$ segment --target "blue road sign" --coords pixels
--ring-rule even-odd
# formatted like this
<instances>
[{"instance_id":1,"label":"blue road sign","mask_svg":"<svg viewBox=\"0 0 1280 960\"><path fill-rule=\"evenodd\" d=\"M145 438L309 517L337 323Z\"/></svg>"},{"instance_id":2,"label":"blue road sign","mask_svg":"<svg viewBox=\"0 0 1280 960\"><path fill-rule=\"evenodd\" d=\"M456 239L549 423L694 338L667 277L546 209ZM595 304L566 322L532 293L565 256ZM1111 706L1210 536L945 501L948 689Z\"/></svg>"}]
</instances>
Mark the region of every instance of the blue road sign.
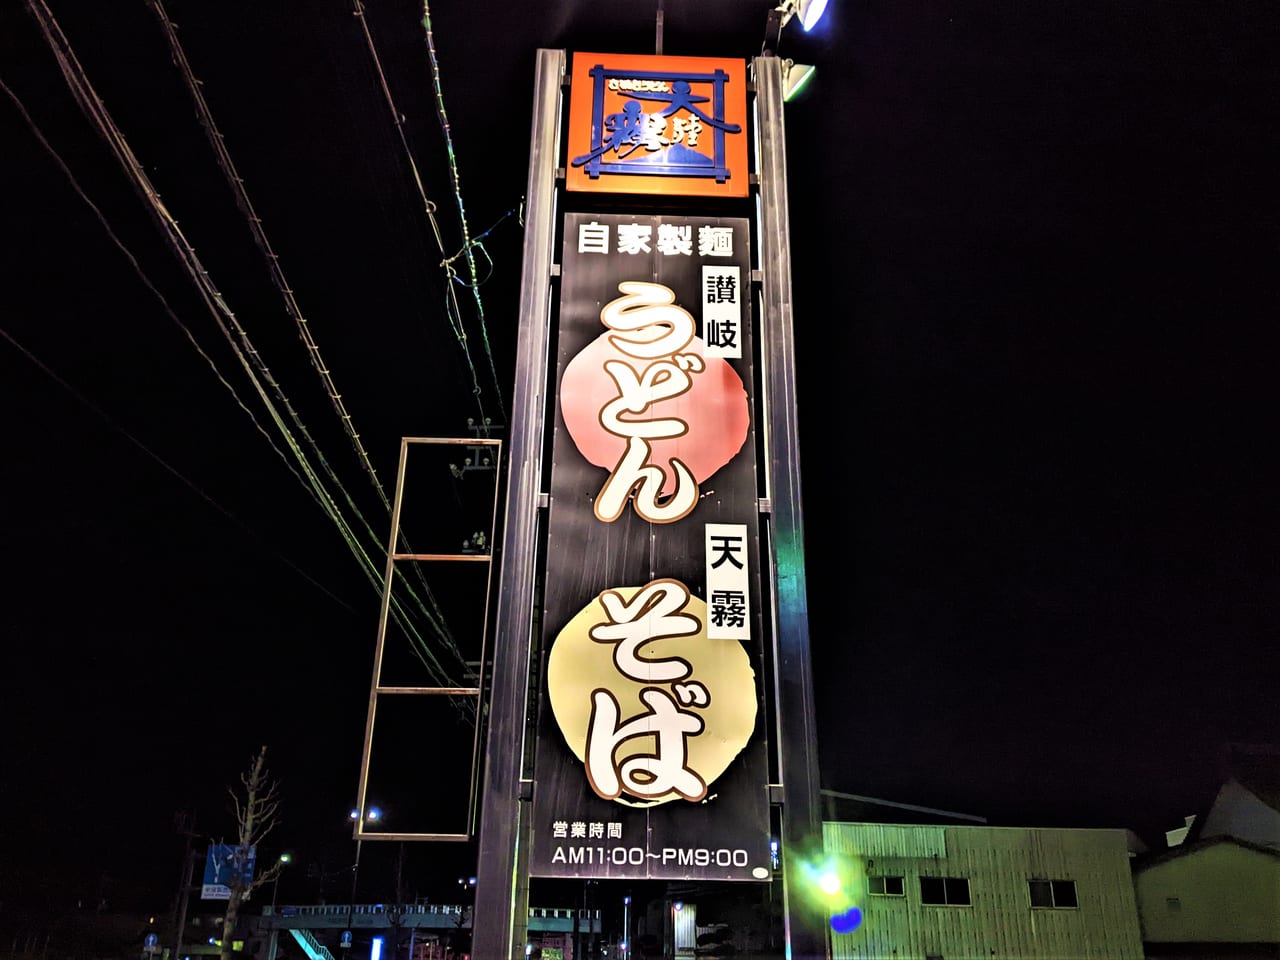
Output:
<instances>
[{"instance_id":1,"label":"blue road sign","mask_svg":"<svg viewBox=\"0 0 1280 960\"><path fill-rule=\"evenodd\" d=\"M201 895L204 900L230 900L232 886L236 884L247 885L252 882L256 858L256 847L245 848L229 844L210 844L206 858Z\"/></svg>"}]
</instances>

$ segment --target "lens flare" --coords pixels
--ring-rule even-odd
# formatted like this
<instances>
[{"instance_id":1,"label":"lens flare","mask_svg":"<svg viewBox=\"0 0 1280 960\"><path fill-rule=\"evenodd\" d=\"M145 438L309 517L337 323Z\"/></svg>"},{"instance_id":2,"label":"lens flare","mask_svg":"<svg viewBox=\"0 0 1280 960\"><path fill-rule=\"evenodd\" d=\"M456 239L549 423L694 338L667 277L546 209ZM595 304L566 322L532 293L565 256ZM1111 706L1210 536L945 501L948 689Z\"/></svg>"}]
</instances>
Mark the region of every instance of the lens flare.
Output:
<instances>
[{"instance_id":1,"label":"lens flare","mask_svg":"<svg viewBox=\"0 0 1280 960\"><path fill-rule=\"evenodd\" d=\"M830 925L833 932L843 934L851 933L858 928L862 921L862 912L858 906L854 905L841 913L833 915L830 921Z\"/></svg>"}]
</instances>

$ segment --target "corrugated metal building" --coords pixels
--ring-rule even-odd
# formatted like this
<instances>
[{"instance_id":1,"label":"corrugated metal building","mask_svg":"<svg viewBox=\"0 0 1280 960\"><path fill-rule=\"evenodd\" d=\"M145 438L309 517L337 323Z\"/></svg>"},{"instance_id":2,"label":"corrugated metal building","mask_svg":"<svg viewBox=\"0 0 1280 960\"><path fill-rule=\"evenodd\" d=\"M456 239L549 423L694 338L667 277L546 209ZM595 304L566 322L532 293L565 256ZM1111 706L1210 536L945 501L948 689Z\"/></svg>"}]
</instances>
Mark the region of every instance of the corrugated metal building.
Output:
<instances>
[{"instance_id":1,"label":"corrugated metal building","mask_svg":"<svg viewBox=\"0 0 1280 960\"><path fill-rule=\"evenodd\" d=\"M1129 836L1122 830L906 825L829 822L824 824L825 853L842 855L851 864L855 890L848 891L862 909L862 924L850 934L832 934L833 957L840 960L998 960L1002 958L1048 958L1066 960L1093 958L1141 959L1143 952L1129 861Z\"/></svg>"}]
</instances>

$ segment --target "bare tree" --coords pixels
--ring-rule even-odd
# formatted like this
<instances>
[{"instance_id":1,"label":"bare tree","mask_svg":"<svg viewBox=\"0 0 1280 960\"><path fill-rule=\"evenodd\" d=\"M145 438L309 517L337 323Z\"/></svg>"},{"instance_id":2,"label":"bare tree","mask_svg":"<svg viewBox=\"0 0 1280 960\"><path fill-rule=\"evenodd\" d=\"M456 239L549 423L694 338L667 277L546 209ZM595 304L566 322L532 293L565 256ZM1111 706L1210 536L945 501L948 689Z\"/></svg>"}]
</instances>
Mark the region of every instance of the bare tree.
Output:
<instances>
[{"instance_id":1,"label":"bare tree","mask_svg":"<svg viewBox=\"0 0 1280 960\"><path fill-rule=\"evenodd\" d=\"M248 768L240 777L241 789L228 788L237 827L237 836L232 855L230 895L224 915L220 953L221 960L230 960L233 948L233 936L241 904L254 889L273 883L284 865L277 860L260 873L251 876L252 862L256 856L256 848L278 823L279 799L279 781L272 779L266 766L267 746L262 746Z\"/></svg>"}]
</instances>

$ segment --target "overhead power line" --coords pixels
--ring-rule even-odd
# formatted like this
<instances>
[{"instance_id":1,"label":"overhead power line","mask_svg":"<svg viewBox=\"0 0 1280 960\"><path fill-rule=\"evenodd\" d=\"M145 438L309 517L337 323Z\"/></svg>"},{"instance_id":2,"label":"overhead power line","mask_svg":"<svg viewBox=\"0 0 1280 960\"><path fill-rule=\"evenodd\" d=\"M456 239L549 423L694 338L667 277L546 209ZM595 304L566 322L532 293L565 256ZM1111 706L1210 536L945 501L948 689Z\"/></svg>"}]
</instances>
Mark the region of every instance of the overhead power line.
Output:
<instances>
[{"instance_id":1,"label":"overhead power line","mask_svg":"<svg viewBox=\"0 0 1280 960\"><path fill-rule=\"evenodd\" d=\"M222 374L213 358L204 350L189 327L179 316L142 268L136 257L120 239L98 206L92 202L62 157L47 139L17 96L5 85L4 89L13 101L34 135L67 179L74 191L93 213L111 242L122 254L145 287L156 299L167 316L181 331L193 348L206 363L217 380L229 393L234 401L253 423L255 428L278 455L284 465L300 482L304 482L301 476L250 407L242 400L235 388Z\"/></svg>"},{"instance_id":2,"label":"overhead power line","mask_svg":"<svg viewBox=\"0 0 1280 960\"><path fill-rule=\"evenodd\" d=\"M462 249L470 274L470 286L476 308L484 349L489 362L500 410L505 423L505 411L490 342L488 337L487 324L480 292L475 257L475 244L471 241L461 189L460 176L449 122L443 96L441 77L430 17L429 2L423 0L423 24L428 51L437 113L445 139L451 181L453 185L463 243ZM453 278L452 267L448 266L451 278Z\"/></svg>"},{"instance_id":3,"label":"overhead power line","mask_svg":"<svg viewBox=\"0 0 1280 960\"><path fill-rule=\"evenodd\" d=\"M333 380L331 371L323 359L308 322L301 309L247 191L244 180L239 174L226 146L224 136L218 128L177 34L175 25L168 15L161 0L151 0L151 5L162 27L175 63L179 68L196 108L199 120L215 153L219 166L228 182L238 207L246 218L255 243L265 258L273 282L282 298L286 312L296 325L312 366L316 371L339 419L356 452L357 458L371 480L384 506L390 510L389 499Z\"/></svg>"},{"instance_id":4,"label":"overhead power line","mask_svg":"<svg viewBox=\"0 0 1280 960\"><path fill-rule=\"evenodd\" d=\"M96 127L152 213L165 238L192 279L200 295L302 471L307 486L338 529L375 589L382 589L382 575L302 449L277 406L263 386L266 382L296 429L306 439L331 482L336 485L372 540L377 540L326 461L245 332L145 174L123 136L89 82L68 41L43 0L28 0L28 5L54 55L75 99ZM415 652L437 682L448 683L448 675L407 615L398 599L393 602L393 614L418 648ZM443 640L460 668L465 670L465 660L443 627L419 602L419 611Z\"/></svg>"},{"instance_id":5,"label":"overhead power line","mask_svg":"<svg viewBox=\"0 0 1280 960\"><path fill-rule=\"evenodd\" d=\"M345 431L352 442L359 460L375 489L387 514L391 513L390 501L339 393L281 264L268 238L263 220L259 217L204 95L202 82L197 79L173 23L160 0L151 0L151 5L164 31L175 64L178 68L196 108L197 115L239 209L245 218L257 246L264 258L273 283L283 299L286 312L294 321L313 367L321 377L322 384ZM462 658L435 596L419 570L418 585L432 609L423 611L432 629L458 659ZM330 479L338 488L372 540L378 539L310 436L305 435ZM405 585L415 603L424 606L412 584Z\"/></svg>"},{"instance_id":6,"label":"overhead power line","mask_svg":"<svg viewBox=\"0 0 1280 960\"><path fill-rule=\"evenodd\" d=\"M348 612L355 614L356 610L278 549L267 543L259 534L192 480L184 474L57 373L25 346L4 329L0 327L0 337L6 340L47 376L63 389L195 494L271 552L282 562ZM0 80L0 88L12 97L12 91Z\"/></svg>"},{"instance_id":7,"label":"overhead power line","mask_svg":"<svg viewBox=\"0 0 1280 960\"><path fill-rule=\"evenodd\" d=\"M429 199L404 128L404 116L398 108L392 95L374 39L368 25L363 0L353 0L353 11L360 25L381 90L395 128L421 204L430 226L441 258L440 265L444 270L446 279L445 310L452 331L460 346L471 377L473 397L479 412L478 424L487 425L492 421L484 409L483 392L471 353L470 342L457 296L457 275L453 265L457 255L449 256L436 215L437 205ZM467 237L467 228L464 215L462 226L464 242L462 251L470 267L473 295L477 305L482 345L488 359L501 420L505 422L506 416L479 293L472 242ZM451 163L451 172L456 174L451 137L447 124L447 115L439 113L444 119L446 144ZM437 68L433 48L431 53L437 101L441 105ZM456 196L458 188L456 175L454 181ZM459 195L459 211L463 212Z\"/></svg>"}]
</instances>

